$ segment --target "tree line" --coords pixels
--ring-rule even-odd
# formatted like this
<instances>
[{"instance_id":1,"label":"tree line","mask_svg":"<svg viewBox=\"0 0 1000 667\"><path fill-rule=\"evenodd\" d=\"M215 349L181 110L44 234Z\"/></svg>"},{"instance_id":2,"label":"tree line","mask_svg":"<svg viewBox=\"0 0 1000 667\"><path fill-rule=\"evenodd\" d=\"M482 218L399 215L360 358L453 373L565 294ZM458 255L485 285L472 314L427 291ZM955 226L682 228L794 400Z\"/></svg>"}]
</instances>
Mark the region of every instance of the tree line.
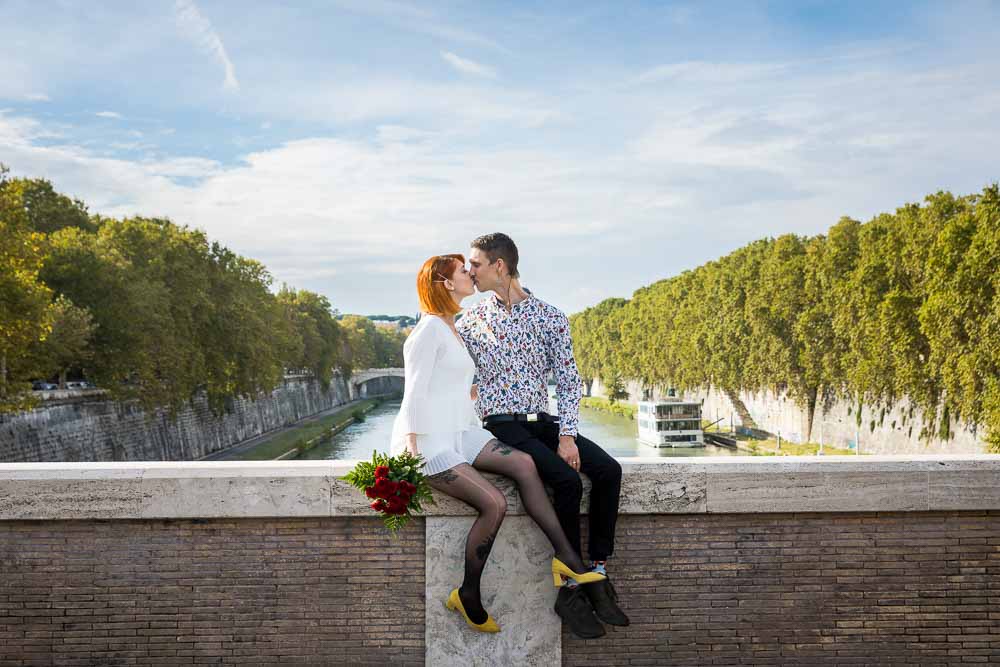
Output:
<instances>
[{"instance_id":1,"label":"tree line","mask_svg":"<svg viewBox=\"0 0 1000 667\"><path fill-rule=\"evenodd\" d=\"M708 386L730 391L771 389L786 392L809 414L809 429L818 403L834 398L846 398L859 407L854 411L860 424L862 404L885 410L905 397L923 412L920 437L949 437L953 421L960 419L985 430L990 450L1000 452L1000 191L995 183L978 194L958 197L943 191L925 198L923 204L909 204L864 223L845 217L821 236L805 237L791 234L755 241L717 260L637 290L631 299L609 299L570 317L576 357L585 382L597 378L612 389L633 378L649 388L671 386L686 390Z\"/></svg>"},{"instance_id":2,"label":"tree line","mask_svg":"<svg viewBox=\"0 0 1000 667\"><path fill-rule=\"evenodd\" d=\"M335 369L347 374L358 368L402 366L403 332L379 329L364 316L339 316L325 296L284 285L272 292L273 278L261 262L240 256L199 231L164 219L137 217L118 219L91 214L83 202L60 194L44 179L15 178L0 164L0 412L25 409L34 403L28 380L85 371L87 377L119 400L138 399L147 407L161 406L175 410L203 391L215 410L236 396L252 396L275 389L287 371L306 371L328 387Z\"/></svg>"}]
</instances>

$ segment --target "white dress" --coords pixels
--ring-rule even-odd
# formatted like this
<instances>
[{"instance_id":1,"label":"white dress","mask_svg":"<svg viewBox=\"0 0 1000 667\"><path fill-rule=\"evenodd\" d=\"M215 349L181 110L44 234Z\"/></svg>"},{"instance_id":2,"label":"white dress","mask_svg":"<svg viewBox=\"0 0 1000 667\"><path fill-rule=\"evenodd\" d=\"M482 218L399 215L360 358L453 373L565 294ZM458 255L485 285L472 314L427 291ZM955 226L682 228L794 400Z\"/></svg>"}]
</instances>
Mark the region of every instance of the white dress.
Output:
<instances>
[{"instance_id":1,"label":"white dress","mask_svg":"<svg viewBox=\"0 0 1000 667\"><path fill-rule=\"evenodd\" d=\"M481 427L470 393L476 366L464 346L445 321L434 315L424 315L410 334L404 345L405 386L403 400L394 424L390 452L394 456L404 451L407 433L416 433L417 450L427 462L422 472L430 476L463 463L472 464L482 449L495 436Z\"/></svg>"}]
</instances>

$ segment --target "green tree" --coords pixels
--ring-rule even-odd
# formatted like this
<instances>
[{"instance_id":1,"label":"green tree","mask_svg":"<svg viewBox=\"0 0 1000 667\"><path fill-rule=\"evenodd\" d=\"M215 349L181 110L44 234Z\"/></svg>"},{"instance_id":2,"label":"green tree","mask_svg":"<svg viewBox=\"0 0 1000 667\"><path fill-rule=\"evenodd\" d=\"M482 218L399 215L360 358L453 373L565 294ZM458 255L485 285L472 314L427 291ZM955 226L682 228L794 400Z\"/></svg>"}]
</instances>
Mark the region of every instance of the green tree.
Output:
<instances>
[{"instance_id":1,"label":"green tree","mask_svg":"<svg viewBox=\"0 0 1000 667\"><path fill-rule=\"evenodd\" d=\"M52 303L47 315L51 332L43 339L37 342L31 352L32 364L38 371L38 375L45 377L58 374L60 388L65 388L67 371L71 368L80 367L93 358L92 342L97 326L88 310L77 306L64 296L59 295Z\"/></svg>"},{"instance_id":2,"label":"green tree","mask_svg":"<svg viewBox=\"0 0 1000 667\"><path fill-rule=\"evenodd\" d=\"M344 332L346 345L344 362L343 366L347 375L354 371L376 367L377 363L376 338L376 328L369 318L357 315L345 315L338 321Z\"/></svg>"},{"instance_id":3,"label":"green tree","mask_svg":"<svg viewBox=\"0 0 1000 667\"><path fill-rule=\"evenodd\" d=\"M12 377L9 368L23 366L33 344L45 338L51 329L47 315L51 298L51 291L39 278L45 251L44 235L32 230L27 218L24 200L25 185L23 179L9 179L7 168L0 164L0 305L0 411L24 409L32 403L24 377Z\"/></svg>"},{"instance_id":4,"label":"green tree","mask_svg":"<svg viewBox=\"0 0 1000 667\"><path fill-rule=\"evenodd\" d=\"M755 241L718 260L640 289L608 314L601 303L571 317L574 344L583 378L605 377L609 386L626 378L639 380L647 387L695 388L710 385L725 391L783 389L811 416L820 400L841 396L869 406L888 406L905 398L924 412L922 435L948 436L954 418L985 426L991 447L1000 450L1000 248L1000 196L996 184L979 195L961 198L941 192L863 223L844 217L824 235L808 238L791 235Z\"/></svg>"},{"instance_id":5,"label":"green tree","mask_svg":"<svg viewBox=\"0 0 1000 667\"><path fill-rule=\"evenodd\" d=\"M27 221L33 230L46 235L67 227L75 227L89 231L95 231L97 224L91 220L85 204L77 199L72 199L55 191L49 181L42 179L22 179L23 199Z\"/></svg>"},{"instance_id":6,"label":"green tree","mask_svg":"<svg viewBox=\"0 0 1000 667\"><path fill-rule=\"evenodd\" d=\"M290 367L307 368L317 377L325 388L329 386L334 368L342 365L344 334L334 317L334 313L328 298L305 290L296 291L286 286L278 293L278 302L285 307L287 313L302 344L298 351L298 356L290 359Z\"/></svg>"}]
</instances>

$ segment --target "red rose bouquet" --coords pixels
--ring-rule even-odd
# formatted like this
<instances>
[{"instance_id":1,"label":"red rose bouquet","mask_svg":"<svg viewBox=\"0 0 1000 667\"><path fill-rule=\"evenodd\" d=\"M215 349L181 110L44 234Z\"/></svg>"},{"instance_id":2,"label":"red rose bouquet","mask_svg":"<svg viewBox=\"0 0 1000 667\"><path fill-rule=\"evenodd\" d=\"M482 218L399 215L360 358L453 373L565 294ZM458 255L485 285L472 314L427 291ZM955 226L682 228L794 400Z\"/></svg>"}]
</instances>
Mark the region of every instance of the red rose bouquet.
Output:
<instances>
[{"instance_id":1,"label":"red rose bouquet","mask_svg":"<svg viewBox=\"0 0 1000 667\"><path fill-rule=\"evenodd\" d=\"M420 470L424 463L422 456L413 456L407 450L394 457L374 452L372 460L359 462L353 469L342 478L353 486L363 491L368 498L372 499L371 508L382 514L385 525L394 533L404 526L414 512L423 512L423 504L434 504L431 488Z\"/></svg>"}]
</instances>

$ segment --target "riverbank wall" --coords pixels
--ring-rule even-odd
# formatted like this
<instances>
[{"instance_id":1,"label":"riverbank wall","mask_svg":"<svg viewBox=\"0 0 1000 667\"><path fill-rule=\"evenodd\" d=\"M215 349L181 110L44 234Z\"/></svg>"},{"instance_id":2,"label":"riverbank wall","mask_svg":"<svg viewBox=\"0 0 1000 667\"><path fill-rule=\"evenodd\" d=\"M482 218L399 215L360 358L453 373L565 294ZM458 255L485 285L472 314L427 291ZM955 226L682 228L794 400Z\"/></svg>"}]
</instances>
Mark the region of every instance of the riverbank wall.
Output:
<instances>
[{"instance_id":1,"label":"riverbank wall","mask_svg":"<svg viewBox=\"0 0 1000 667\"><path fill-rule=\"evenodd\" d=\"M758 428L796 443L810 442L859 451L864 454L894 455L899 454L979 454L988 452L982 430L959 420L952 420L943 438L939 428L930 433L924 431L923 412L904 399L889 407L859 406L838 398L818 405L810 425L808 410L801 407L786 393L767 390L758 392L738 391L732 396L713 388L684 392L684 399L703 401L703 418L708 421L722 420L722 424ZM644 389L638 382L626 382L627 400L634 403L644 395ZM607 390L596 379L591 386L591 395L607 398ZM650 394L654 400L665 398L663 389L653 389Z\"/></svg>"},{"instance_id":2,"label":"riverbank wall","mask_svg":"<svg viewBox=\"0 0 1000 667\"><path fill-rule=\"evenodd\" d=\"M204 396L198 396L174 417L161 408L148 413L136 402L108 401L104 392L92 391L75 395L64 391L32 411L0 416L0 461L13 462L78 461L162 461L195 460L350 401L348 384L337 374L327 391L311 376L289 376L273 391L256 399L238 398L229 403L222 414L213 414ZM366 385L368 395L375 395L382 384L375 380Z\"/></svg>"},{"instance_id":3,"label":"riverbank wall","mask_svg":"<svg viewBox=\"0 0 1000 667\"><path fill-rule=\"evenodd\" d=\"M552 609L556 594L548 570L552 550L525 511L510 480L490 476L507 497L508 510L483 577L483 601L503 629L497 636L476 633L442 603L461 581L463 544L473 518L469 507L446 497L392 538L367 506L367 499L340 479L351 462L82 463L0 464L0 643L3 665L77 664L128 665L204 664L585 665L969 664L1000 661L1000 457L995 457L847 457L622 459L623 485L615 551L608 568L631 625L586 642L564 631Z\"/></svg>"}]
</instances>

